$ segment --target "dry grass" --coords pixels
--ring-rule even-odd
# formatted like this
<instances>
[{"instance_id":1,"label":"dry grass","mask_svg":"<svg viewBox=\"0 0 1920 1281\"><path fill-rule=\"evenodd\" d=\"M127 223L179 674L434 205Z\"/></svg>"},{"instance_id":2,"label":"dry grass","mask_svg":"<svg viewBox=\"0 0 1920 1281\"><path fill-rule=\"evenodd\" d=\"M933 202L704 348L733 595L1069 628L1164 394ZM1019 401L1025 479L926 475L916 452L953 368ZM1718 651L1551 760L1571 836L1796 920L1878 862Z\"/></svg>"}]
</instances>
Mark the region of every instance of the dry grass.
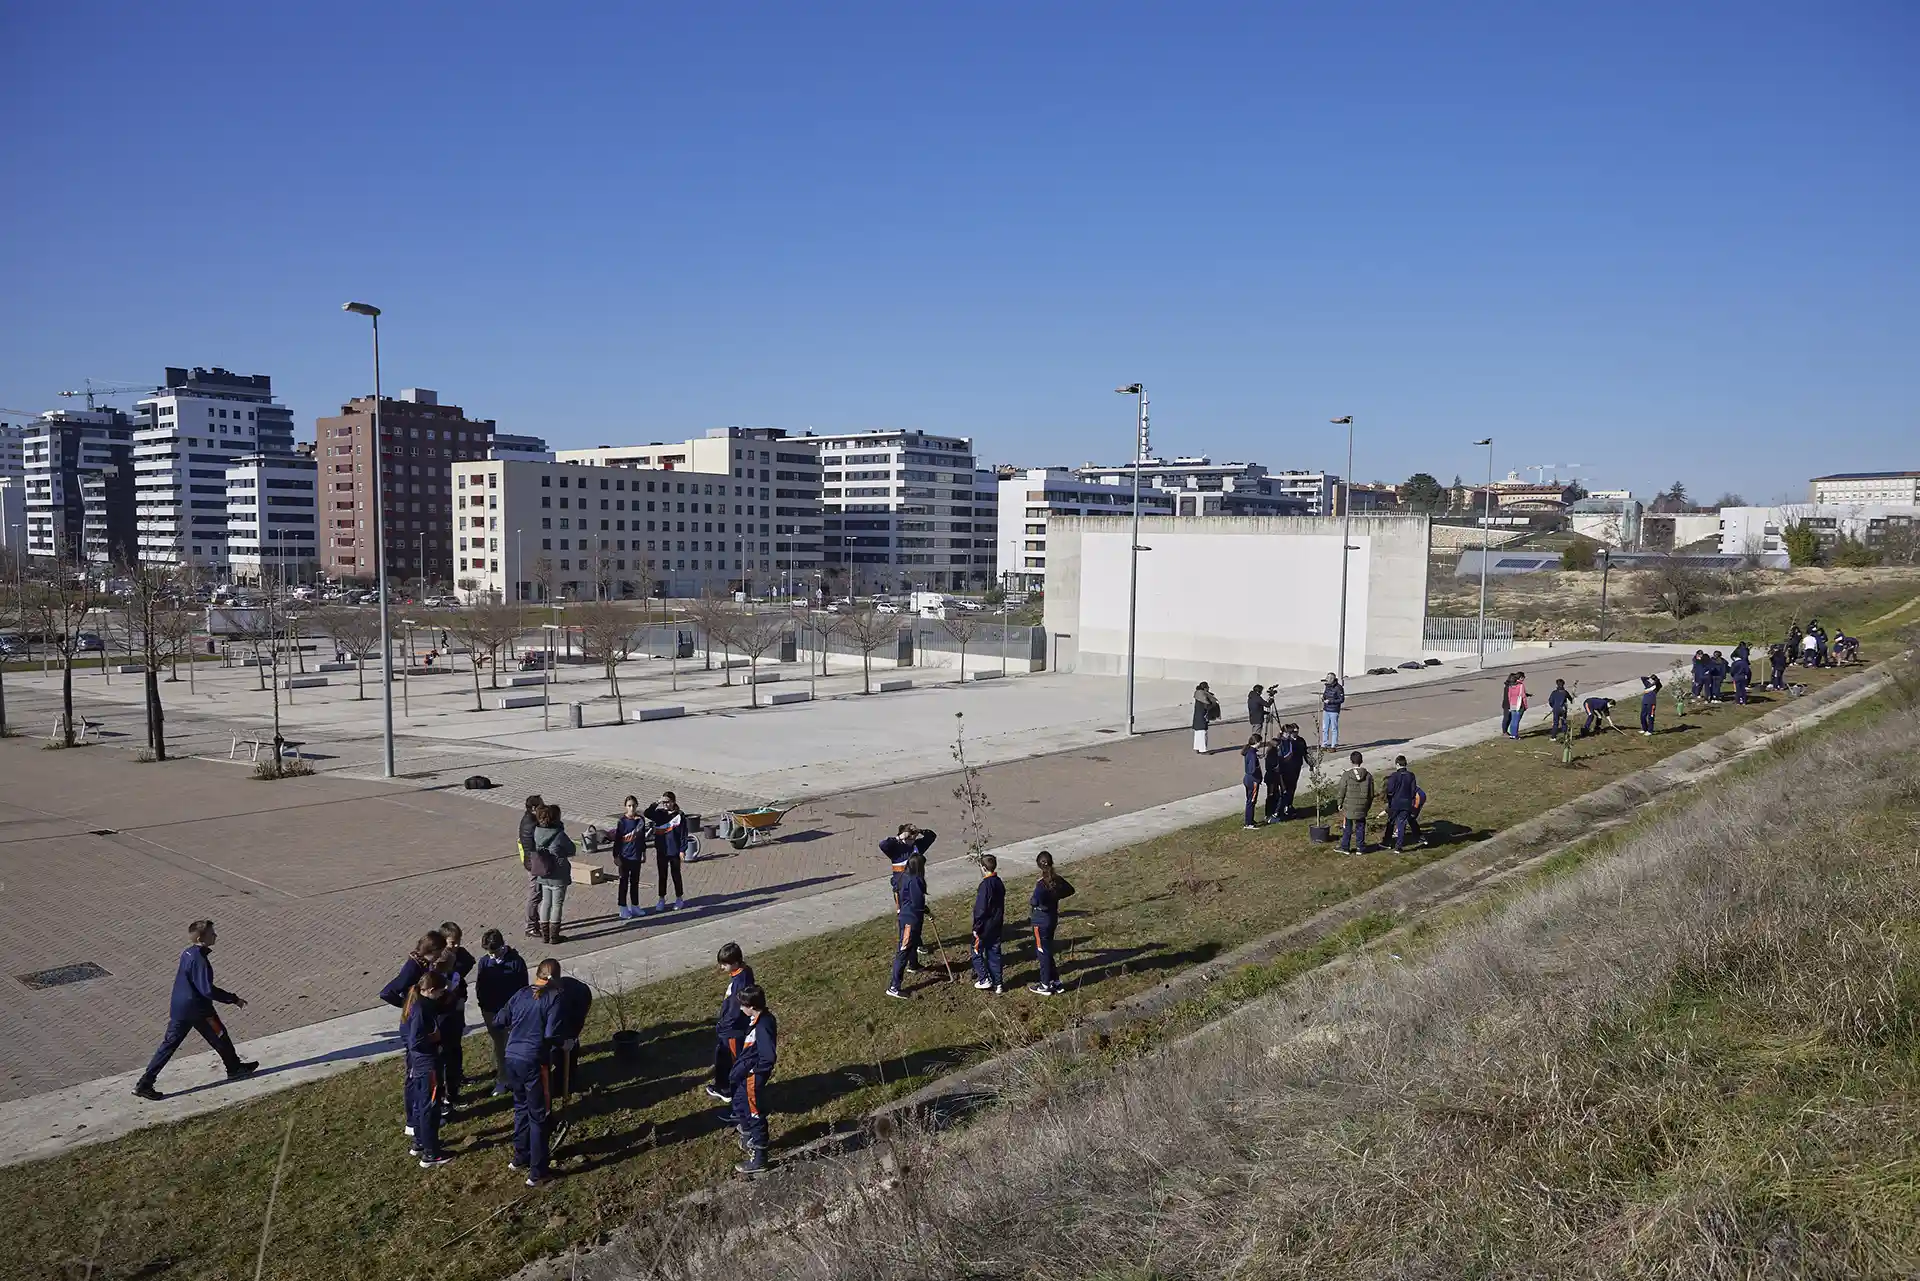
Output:
<instances>
[{"instance_id":1,"label":"dry grass","mask_svg":"<svg viewBox=\"0 0 1920 1281\"><path fill-rule=\"evenodd\" d=\"M1618 847L1429 942L1418 956L1375 955L1336 974L1309 974L1256 1011L1073 1094L1041 1089L945 1139L910 1138L856 1166L793 1173L688 1225L650 1218L585 1276L967 1277L1884 1277L1920 1275L1920 895L1916 895L1920 722L1906 709L1866 729L1783 750L1763 767L1648 826Z\"/></svg>"}]
</instances>

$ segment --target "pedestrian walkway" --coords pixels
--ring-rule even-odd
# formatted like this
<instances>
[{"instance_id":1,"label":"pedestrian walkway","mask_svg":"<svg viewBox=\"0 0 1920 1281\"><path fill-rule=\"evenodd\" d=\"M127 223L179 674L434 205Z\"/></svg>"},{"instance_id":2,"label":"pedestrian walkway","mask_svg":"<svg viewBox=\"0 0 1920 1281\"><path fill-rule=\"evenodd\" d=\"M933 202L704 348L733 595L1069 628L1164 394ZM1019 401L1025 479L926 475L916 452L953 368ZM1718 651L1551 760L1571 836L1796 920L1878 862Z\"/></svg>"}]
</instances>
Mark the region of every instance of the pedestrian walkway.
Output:
<instances>
[{"instance_id":1,"label":"pedestrian walkway","mask_svg":"<svg viewBox=\"0 0 1920 1281\"><path fill-rule=\"evenodd\" d=\"M474 940L487 921L512 925L525 883L517 864L495 851L511 839L499 810L469 804L461 794L340 779L302 780L303 811L274 809L281 784L261 784L256 810L222 819L194 820L196 797L169 776L165 783L123 780L100 800L152 819L143 830L100 837L83 826L96 817L0 801L0 831L8 843L112 841L101 865L73 864L80 883L133 874L136 893L109 916L138 927L93 929L89 946L140 959L112 999L118 1033L102 1038L118 1068L36 1089L12 1089L14 1080L34 1079L33 1060L62 1052L43 1035L48 1023L84 1038L97 995L51 997L68 1003L52 1013L10 993L0 1005L0 1038L12 1101L0 1103L0 1163L16 1163L288 1088L394 1052L394 1016L387 1007L366 1008L417 933L444 918L460 919ZM626 986L708 966L719 943L733 938L753 952L865 921L887 912L886 866L873 847L899 818L957 832L949 777L836 797L831 832L805 825L799 841L688 869L695 909L631 929L611 916L612 892L604 885L557 955L596 988ZM1238 754L1196 755L1181 734L1157 734L985 771L998 855L1019 867L1044 845L1061 864L1176 831L1238 809ZM196 915L215 915L223 937L213 961L221 982L257 1003L234 1020L243 1053L264 1063L259 1076L228 1085L211 1053L176 1059L161 1083L169 1099L144 1104L129 1093L158 1025L185 921ZM1432 691L1401 690L1352 711L1353 726L1412 758L1495 737L1498 672ZM279 853L269 879L250 879L201 853L226 847L231 835L263 822L293 847ZM1589 692L1612 670L1611 694L1632 694L1647 654L1569 655L1564 667L1586 673ZM934 895L964 891L977 875L953 840L937 845L928 880ZM19 907L0 903L0 928L45 953L50 935L69 941L90 928L72 918L26 937ZM386 833L415 823L455 852L430 854ZM209 844L169 840L167 833L202 821L223 824ZM66 754L22 755L17 744L0 744L7 767ZM192 881L155 896L169 872ZM705 894L707 876L737 891ZM1394 724L1422 728L1417 734L1388 734ZM167 791L139 806L134 792Z\"/></svg>"}]
</instances>

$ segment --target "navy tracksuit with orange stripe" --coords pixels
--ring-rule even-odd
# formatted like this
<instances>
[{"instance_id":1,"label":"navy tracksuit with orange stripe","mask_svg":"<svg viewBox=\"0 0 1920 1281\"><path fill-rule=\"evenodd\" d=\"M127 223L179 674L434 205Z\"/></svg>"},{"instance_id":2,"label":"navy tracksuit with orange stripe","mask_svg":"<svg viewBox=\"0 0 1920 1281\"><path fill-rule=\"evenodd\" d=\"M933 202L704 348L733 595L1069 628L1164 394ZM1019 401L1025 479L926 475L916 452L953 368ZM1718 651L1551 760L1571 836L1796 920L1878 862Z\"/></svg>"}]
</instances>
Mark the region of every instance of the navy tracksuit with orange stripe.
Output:
<instances>
[{"instance_id":1,"label":"navy tracksuit with orange stripe","mask_svg":"<svg viewBox=\"0 0 1920 1281\"><path fill-rule=\"evenodd\" d=\"M717 1042L713 1067L712 1084L716 1092L727 1092L730 1086L732 1066L750 1026L750 1020L738 1003L738 994L741 989L754 983L754 973L750 966L743 965L731 971L716 1024Z\"/></svg>"},{"instance_id":2,"label":"navy tracksuit with orange stripe","mask_svg":"<svg viewBox=\"0 0 1920 1281\"><path fill-rule=\"evenodd\" d=\"M408 1124L412 1127L413 1146L424 1160L439 1157L440 1102L440 1076L443 1063L442 1037L448 1013L441 1000L416 996L404 1016L400 1029L400 1039L405 1049L405 1098Z\"/></svg>"},{"instance_id":3,"label":"navy tracksuit with orange stripe","mask_svg":"<svg viewBox=\"0 0 1920 1281\"><path fill-rule=\"evenodd\" d=\"M768 1130L765 1101L765 1088L775 1068L777 1045L777 1023L770 1009L762 1011L752 1019L730 1070L734 1116L740 1132L748 1147L757 1153L763 1153L768 1145Z\"/></svg>"},{"instance_id":4,"label":"navy tracksuit with orange stripe","mask_svg":"<svg viewBox=\"0 0 1920 1281\"><path fill-rule=\"evenodd\" d=\"M926 914L926 885L924 877L903 872L898 879L898 947L893 967L890 987L894 990L899 990L909 966L914 964L921 938L922 925Z\"/></svg>"}]
</instances>

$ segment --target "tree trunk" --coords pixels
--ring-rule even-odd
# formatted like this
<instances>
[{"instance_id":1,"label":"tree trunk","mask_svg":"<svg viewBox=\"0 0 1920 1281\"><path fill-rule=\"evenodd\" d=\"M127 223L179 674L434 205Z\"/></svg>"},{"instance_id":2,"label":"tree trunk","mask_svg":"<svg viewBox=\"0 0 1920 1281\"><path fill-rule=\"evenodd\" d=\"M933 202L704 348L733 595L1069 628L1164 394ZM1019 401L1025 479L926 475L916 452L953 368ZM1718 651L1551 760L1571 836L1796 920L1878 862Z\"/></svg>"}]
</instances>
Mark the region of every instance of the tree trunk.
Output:
<instances>
[{"instance_id":1,"label":"tree trunk","mask_svg":"<svg viewBox=\"0 0 1920 1281\"><path fill-rule=\"evenodd\" d=\"M149 712L150 744L158 762L167 760L164 724L164 710L158 685L159 679L156 670L150 666L146 676L150 707Z\"/></svg>"},{"instance_id":2,"label":"tree trunk","mask_svg":"<svg viewBox=\"0 0 1920 1281\"><path fill-rule=\"evenodd\" d=\"M750 707L757 708L757 655L750 655L750 676L749 680L750 698Z\"/></svg>"},{"instance_id":3,"label":"tree trunk","mask_svg":"<svg viewBox=\"0 0 1920 1281\"><path fill-rule=\"evenodd\" d=\"M364 656L357 653L354 660L357 680L357 688L356 701L364 700L365 696L364 689Z\"/></svg>"},{"instance_id":4,"label":"tree trunk","mask_svg":"<svg viewBox=\"0 0 1920 1281\"><path fill-rule=\"evenodd\" d=\"M483 710L482 697L479 675L479 664L477 660L478 655L470 655L475 692L477 712Z\"/></svg>"},{"instance_id":5,"label":"tree trunk","mask_svg":"<svg viewBox=\"0 0 1920 1281\"><path fill-rule=\"evenodd\" d=\"M63 664L63 703L64 719L63 746L70 748L74 745L73 703L72 692L72 656L65 656Z\"/></svg>"},{"instance_id":6,"label":"tree trunk","mask_svg":"<svg viewBox=\"0 0 1920 1281\"><path fill-rule=\"evenodd\" d=\"M625 724L623 699L618 682L617 669L610 665L609 672L611 682L616 703L616 716L619 723Z\"/></svg>"},{"instance_id":7,"label":"tree trunk","mask_svg":"<svg viewBox=\"0 0 1920 1281\"><path fill-rule=\"evenodd\" d=\"M4 681L4 662L0 662L0 740L8 736L6 713Z\"/></svg>"},{"instance_id":8,"label":"tree trunk","mask_svg":"<svg viewBox=\"0 0 1920 1281\"><path fill-rule=\"evenodd\" d=\"M863 650L863 693L871 694L870 682L870 673L871 651Z\"/></svg>"}]
</instances>

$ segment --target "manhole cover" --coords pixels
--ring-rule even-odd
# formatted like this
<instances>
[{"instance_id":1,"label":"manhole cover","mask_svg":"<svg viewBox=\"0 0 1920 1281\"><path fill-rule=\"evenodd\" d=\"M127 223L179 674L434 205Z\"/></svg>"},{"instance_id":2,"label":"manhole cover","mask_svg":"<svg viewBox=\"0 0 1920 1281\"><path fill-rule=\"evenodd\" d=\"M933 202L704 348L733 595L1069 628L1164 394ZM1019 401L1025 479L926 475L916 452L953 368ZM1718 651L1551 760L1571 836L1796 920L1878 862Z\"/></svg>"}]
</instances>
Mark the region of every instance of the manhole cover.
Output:
<instances>
[{"instance_id":1,"label":"manhole cover","mask_svg":"<svg viewBox=\"0 0 1920 1281\"><path fill-rule=\"evenodd\" d=\"M110 972L99 965L90 961L14 976L29 988L39 990L73 984L109 976Z\"/></svg>"}]
</instances>

